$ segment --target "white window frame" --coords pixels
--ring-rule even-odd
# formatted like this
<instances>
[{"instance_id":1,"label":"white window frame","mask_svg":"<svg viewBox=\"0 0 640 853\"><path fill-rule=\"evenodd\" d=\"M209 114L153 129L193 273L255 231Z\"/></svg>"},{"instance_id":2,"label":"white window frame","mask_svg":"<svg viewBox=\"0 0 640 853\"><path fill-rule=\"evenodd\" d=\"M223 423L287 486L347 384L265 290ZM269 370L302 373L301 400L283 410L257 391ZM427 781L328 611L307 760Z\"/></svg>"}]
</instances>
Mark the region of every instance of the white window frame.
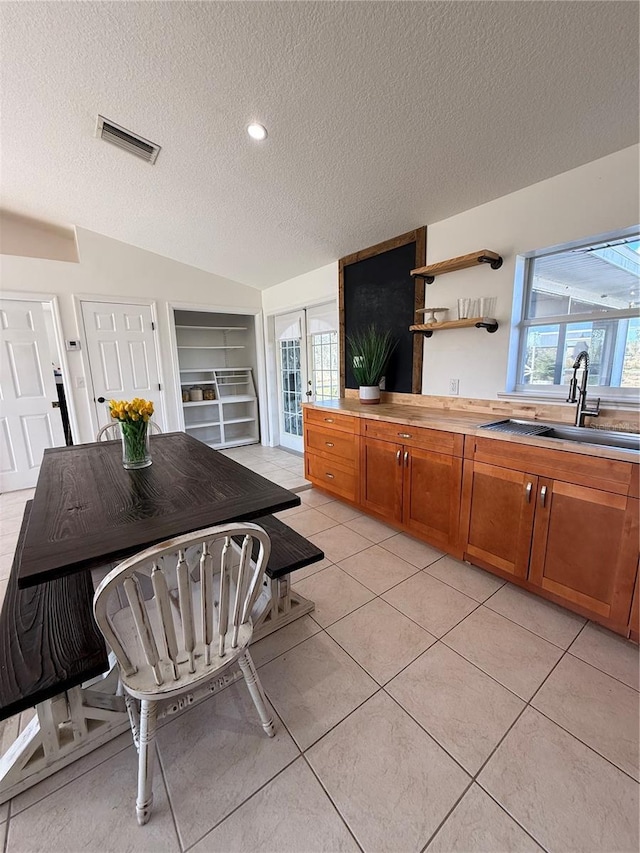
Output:
<instances>
[{"instance_id":1,"label":"white window frame","mask_svg":"<svg viewBox=\"0 0 640 853\"><path fill-rule=\"evenodd\" d=\"M558 324L571 325L575 323L609 320L613 321L639 317L639 308L619 310L614 313L590 312L556 315L531 320L525 317L529 299L531 272L535 259L576 249L633 237L640 234L640 226L632 226L609 233L522 254L516 257L511 330L507 374L506 395L566 402L569 385L532 385L518 382L527 336L527 330L533 326ZM603 402L639 404L640 389L589 385L589 396L600 397Z\"/></svg>"}]
</instances>

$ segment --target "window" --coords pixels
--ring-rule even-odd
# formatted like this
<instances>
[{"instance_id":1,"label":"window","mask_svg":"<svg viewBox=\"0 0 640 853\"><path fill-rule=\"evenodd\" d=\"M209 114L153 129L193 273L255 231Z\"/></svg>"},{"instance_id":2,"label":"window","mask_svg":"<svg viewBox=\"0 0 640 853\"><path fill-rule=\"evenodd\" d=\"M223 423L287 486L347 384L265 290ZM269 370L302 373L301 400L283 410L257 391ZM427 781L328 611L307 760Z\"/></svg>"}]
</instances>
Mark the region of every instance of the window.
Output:
<instances>
[{"instance_id":1,"label":"window","mask_svg":"<svg viewBox=\"0 0 640 853\"><path fill-rule=\"evenodd\" d=\"M339 398L338 336L336 331L331 332L319 333L310 335L312 387L315 391L315 401L327 401Z\"/></svg>"},{"instance_id":2,"label":"window","mask_svg":"<svg viewBox=\"0 0 640 853\"><path fill-rule=\"evenodd\" d=\"M589 355L589 387L605 398L637 397L640 378L640 233L591 245L543 254L526 260L523 318L519 327L519 348L516 390L564 393L572 375L574 362L579 352L586 350Z\"/></svg>"}]
</instances>

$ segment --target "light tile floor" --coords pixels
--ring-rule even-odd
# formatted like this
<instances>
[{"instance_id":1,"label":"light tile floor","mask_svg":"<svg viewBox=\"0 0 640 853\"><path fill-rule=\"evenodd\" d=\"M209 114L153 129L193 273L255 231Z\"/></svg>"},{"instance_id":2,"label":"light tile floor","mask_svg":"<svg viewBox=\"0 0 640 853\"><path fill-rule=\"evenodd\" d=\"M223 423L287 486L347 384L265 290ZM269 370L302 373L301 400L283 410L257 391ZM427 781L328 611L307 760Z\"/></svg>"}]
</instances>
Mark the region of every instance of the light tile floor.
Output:
<instances>
[{"instance_id":1,"label":"light tile floor","mask_svg":"<svg viewBox=\"0 0 640 853\"><path fill-rule=\"evenodd\" d=\"M265 738L243 685L236 684L163 726L159 734L154 813L148 827L138 828L134 814L136 755L126 734L0 807L0 842L6 853L98 851L339 851L452 853L549 850L633 853L638 852L638 647L599 627L371 519L313 489L307 489L300 458L280 450L252 447L228 451L232 458L300 493L303 505L281 514L284 520L327 551L327 559L296 574L295 587L316 602L316 611L254 645L253 654L278 726L275 740ZM23 505L32 493L1 495L0 585L7 576ZM0 733L3 751L28 717L6 721Z\"/></svg>"}]
</instances>

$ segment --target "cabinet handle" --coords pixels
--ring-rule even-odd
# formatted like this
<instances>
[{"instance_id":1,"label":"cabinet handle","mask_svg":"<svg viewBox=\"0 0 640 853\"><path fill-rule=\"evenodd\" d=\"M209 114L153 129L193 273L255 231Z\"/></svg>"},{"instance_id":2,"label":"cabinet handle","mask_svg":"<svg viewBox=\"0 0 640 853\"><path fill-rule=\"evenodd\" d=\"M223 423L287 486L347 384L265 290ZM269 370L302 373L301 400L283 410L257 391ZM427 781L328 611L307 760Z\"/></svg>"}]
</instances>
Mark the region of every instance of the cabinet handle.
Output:
<instances>
[{"instance_id":1,"label":"cabinet handle","mask_svg":"<svg viewBox=\"0 0 640 853\"><path fill-rule=\"evenodd\" d=\"M397 435L402 438L409 439L413 438L412 437L412 434L400 432Z\"/></svg>"},{"instance_id":2,"label":"cabinet handle","mask_svg":"<svg viewBox=\"0 0 640 853\"><path fill-rule=\"evenodd\" d=\"M334 422L334 420L333 418L329 418L325 417L324 420L325 422L332 423Z\"/></svg>"},{"instance_id":3,"label":"cabinet handle","mask_svg":"<svg viewBox=\"0 0 640 853\"><path fill-rule=\"evenodd\" d=\"M532 487L532 482L528 482L526 486L525 493L526 491L526 499L527 503L531 503Z\"/></svg>"},{"instance_id":4,"label":"cabinet handle","mask_svg":"<svg viewBox=\"0 0 640 853\"><path fill-rule=\"evenodd\" d=\"M327 447L334 447L334 444L335 443L326 441L325 443Z\"/></svg>"},{"instance_id":5,"label":"cabinet handle","mask_svg":"<svg viewBox=\"0 0 640 853\"><path fill-rule=\"evenodd\" d=\"M326 477L330 479L334 479L334 475L328 472L326 472Z\"/></svg>"},{"instance_id":6,"label":"cabinet handle","mask_svg":"<svg viewBox=\"0 0 640 853\"><path fill-rule=\"evenodd\" d=\"M401 457L402 451L400 450L399 449L396 453L396 459L398 464L401 464Z\"/></svg>"},{"instance_id":7,"label":"cabinet handle","mask_svg":"<svg viewBox=\"0 0 640 853\"><path fill-rule=\"evenodd\" d=\"M545 485L541 487L540 494L540 503L541 507L545 507L546 498L547 494L547 486Z\"/></svg>"},{"instance_id":8,"label":"cabinet handle","mask_svg":"<svg viewBox=\"0 0 640 853\"><path fill-rule=\"evenodd\" d=\"M406 467L408 467L409 461L409 452L407 451L405 451L404 456L404 462Z\"/></svg>"}]
</instances>

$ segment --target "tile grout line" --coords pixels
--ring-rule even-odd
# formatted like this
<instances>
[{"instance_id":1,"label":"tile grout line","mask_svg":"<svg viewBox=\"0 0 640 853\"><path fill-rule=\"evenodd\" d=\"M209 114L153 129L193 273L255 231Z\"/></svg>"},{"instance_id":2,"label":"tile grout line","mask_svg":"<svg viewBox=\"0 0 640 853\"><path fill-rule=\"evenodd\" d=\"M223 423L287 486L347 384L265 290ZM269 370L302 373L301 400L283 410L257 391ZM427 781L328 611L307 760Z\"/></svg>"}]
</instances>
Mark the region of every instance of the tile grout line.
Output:
<instances>
[{"instance_id":1,"label":"tile grout line","mask_svg":"<svg viewBox=\"0 0 640 853\"><path fill-rule=\"evenodd\" d=\"M185 848L179 830L175 812L171 797L170 790L166 775L164 764L161 753L159 742L156 735L155 745L156 758L165 790L168 804L175 832L179 850L184 853Z\"/></svg>"},{"instance_id":2,"label":"tile grout line","mask_svg":"<svg viewBox=\"0 0 640 853\"><path fill-rule=\"evenodd\" d=\"M356 837L354 832L349 825L346 819L342 814L319 776L314 769L307 757L305 752L302 753L302 758L318 783L342 822L353 839L359 850L365 853L364 849Z\"/></svg>"},{"instance_id":3,"label":"tile grout line","mask_svg":"<svg viewBox=\"0 0 640 853\"><path fill-rule=\"evenodd\" d=\"M8 849L9 840L10 826L12 814L12 800L8 800L8 807L6 824L5 837L3 847L3 853L7 853Z\"/></svg>"},{"instance_id":4,"label":"tile grout line","mask_svg":"<svg viewBox=\"0 0 640 853\"><path fill-rule=\"evenodd\" d=\"M96 764L80 773L62 784L57 788L53 789L20 810L14 817L21 815L36 805L59 791L64 789L77 780L83 777L126 750L133 746L133 740L111 755L107 756ZM12 804L17 797L31 789L27 787L24 791L17 795L9 801ZM108 741L97 749L101 749L112 741ZM91 754L90 752L80 758L79 761ZM60 772L66 768L64 767L55 772ZM68 767L73 766L73 762L66 766ZM129 732L123 732L122 734L130 733L130 729ZM52 773L52 777L46 777L51 778L56 775Z\"/></svg>"},{"instance_id":5,"label":"tile grout line","mask_svg":"<svg viewBox=\"0 0 640 853\"><path fill-rule=\"evenodd\" d=\"M302 753L292 737L292 741L300 753L296 756L252 793L239 803L211 827L206 832L187 847L181 846L183 853L187 853L203 841L203 839L209 835L240 809L281 775L297 761L303 757ZM288 731L283 723L284 728Z\"/></svg>"}]
</instances>

